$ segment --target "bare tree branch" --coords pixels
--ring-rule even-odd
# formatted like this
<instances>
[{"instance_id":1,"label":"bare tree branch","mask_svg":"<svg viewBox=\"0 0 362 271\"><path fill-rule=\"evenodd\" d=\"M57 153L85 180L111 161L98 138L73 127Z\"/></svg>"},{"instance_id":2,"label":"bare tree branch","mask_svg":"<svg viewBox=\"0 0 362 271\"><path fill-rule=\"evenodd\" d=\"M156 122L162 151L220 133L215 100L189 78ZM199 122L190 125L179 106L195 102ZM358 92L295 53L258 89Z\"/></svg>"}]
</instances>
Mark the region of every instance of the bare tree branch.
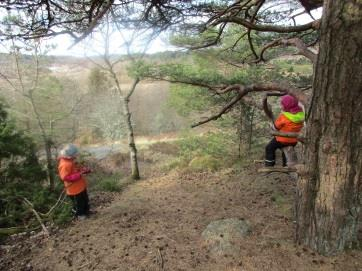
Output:
<instances>
[{"instance_id":1,"label":"bare tree branch","mask_svg":"<svg viewBox=\"0 0 362 271\"><path fill-rule=\"evenodd\" d=\"M236 84L228 86L218 92L222 94L227 93L235 90L238 94L227 104L216 114L213 115L206 119L192 125L192 128L199 126L208 122L220 118L224 114L228 112L234 105L246 95L251 92L260 92L273 91L278 92L282 94L289 94L297 97L299 101L303 102L307 102L308 97L303 93L300 90L285 86L273 83L268 84L258 84L246 86Z\"/></svg>"},{"instance_id":2,"label":"bare tree branch","mask_svg":"<svg viewBox=\"0 0 362 271\"><path fill-rule=\"evenodd\" d=\"M140 78L136 77L138 78L135 78L129 92L126 96L125 98L128 102L130 98L134 92L138 83L140 82Z\"/></svg>"},{"instance_id":3,"label":"bare tree branch","mask_svg":"<svg viewBox=\"0 0 362 271\"><path fill-rule=\"evenodd\" d=\"M91 21L86 31L84 31L82 35L79 37L75 39L75 42L67 49L70 49L81 41L85 38L91 33L92 33L96 26L98 26L99 22L108 11L111 7L114 1L115 0L106 0L107 4L106 5L98 15L93 18L89 18L91 19Z\"/></svg>"},{"instance_id":4,"label":"bare tree branch","mask_svg":"<svg viewBox=\"0 0 362 271\"><path fill-rule=\"evenodd\" d=\"M239 93L238 95L234 97L231 101L220 110L217 114L213 115L206 119L190 126L193 128L199 126L206 123L219 118L224 114L228 112L238 101L242 99L243 96L242 93Z\"/></svg>"},{"instance_id":5,"label":"bare tree branch","mask_svg":"<svg viewBox=\"0 0 362 271\"><path fill-rule=\"evenodd\" d=\"M273 41L267 44L262 48L259 59L258 58L257 62L261 61L265 61L264 57L264 53L265 53L267 49L274 47L283 45L286 46L293 46L297 48L300 54L308 58L314 64L315 64L317 59L317 55L310 50L308 48L301 39L298 38L284 39L281 38Z\"/></svg>"},{"instance_id":6,"label":"bare tree branch","mask_svg":"<svg viewBox=\"0 0 362 271\"><path fill-rule=\"evenodd\" d=\"M171 83L175 83L191 85L206 88L212 90L214 90L216 93L218 89L222 88L222 86L213 86L208 84L197 82L190 80L185 80L171 79L158 76L154 76L150 75L145 77L146 78L154 80L170 82Z\"/></svg>"},{"instance_id":7,"label":"bare tree branch","mask_svg":"<svg viewBox=\"0 0 362 271\"><path fill-rule=\"evenodd\" d=\"M0 72L0 77L4 79L13 89L14 91L19 92L19 90L10 80L7 76Z\"/></svg>"},{"instance_id":8,"label":"bare tree branch","mask_svg":"<svg viewBox=\"0 0 362 271\"><path fill-rule=\"evenodd\" d=\"M256 59L258 59L258 56L254 48L251 35L251 30L249 27L247 34L248 39L250 48L252 52ZM252 23L256 22L255 21L255 19L259 11L263 4L264 4L265 0L262 0L257 4L256 9L250 21Z\"/></svg>"},{"instance_id":9,"label":"bare tree branch","mask_svg":"<svg viewBox=\"0 0 362 271\"><path fill-rule=\"evenodd\" d=\"M242 18L236 17L226 17L222 18L219 18L210 25L215 26L222 23L235 23L243 26L249 29L264 32L288 33L302 32L311 29L319 29L320 20L317 20L303 25L295 26L288 26L270 25L254 24Z\"/></svg>"},{"instance_id":10,"label":"bare tree branch","mask_svg":"<svg viewBox=\"0 0 362 271\"><path fill-rule=\"evenodd\" d=\"M258 56L256 52L252 41L251 34L251 29L248 29L247 35L250 49L255 57L257 60L258 58Z\"/></svg>"}]
</instances>

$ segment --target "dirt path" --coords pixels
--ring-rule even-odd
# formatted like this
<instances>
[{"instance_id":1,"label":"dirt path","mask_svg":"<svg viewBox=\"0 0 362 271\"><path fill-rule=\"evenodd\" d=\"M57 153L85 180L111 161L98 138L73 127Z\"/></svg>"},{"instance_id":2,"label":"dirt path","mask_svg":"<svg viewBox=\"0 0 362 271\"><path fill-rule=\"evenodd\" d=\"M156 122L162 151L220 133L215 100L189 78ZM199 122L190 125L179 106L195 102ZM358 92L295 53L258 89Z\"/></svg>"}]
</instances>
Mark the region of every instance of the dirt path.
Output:
<instances>
[{"instance_id":1,"label":"dirt path","mask_svg":"<svg viewBox=\"0 0 362 271\"><path fill-rule=\"evenodd\" d=\"M20 257L9 261L7 270L52 270L56 271L87 270L145 270L248 270L362 270L362 253L355 251L337 257L327 258L320 256L305 248L295 245L293 241L294 226L291 209L295 185L285 175L273 174L266 177L254 174L252 170L237 173L230 170L216 173L171 173L165 176L143 180L130 186L117 197L110 206L101 210L91 218L85 221L80 221L42 242L29 247L24 251L13 252L14 257ZM244 218L250 221L252 228L252 234L239 244L241 251L239 257L224 257L214 258L201 240L201 233L210 222L223 218Z\"/></svg>"}]
</instances>

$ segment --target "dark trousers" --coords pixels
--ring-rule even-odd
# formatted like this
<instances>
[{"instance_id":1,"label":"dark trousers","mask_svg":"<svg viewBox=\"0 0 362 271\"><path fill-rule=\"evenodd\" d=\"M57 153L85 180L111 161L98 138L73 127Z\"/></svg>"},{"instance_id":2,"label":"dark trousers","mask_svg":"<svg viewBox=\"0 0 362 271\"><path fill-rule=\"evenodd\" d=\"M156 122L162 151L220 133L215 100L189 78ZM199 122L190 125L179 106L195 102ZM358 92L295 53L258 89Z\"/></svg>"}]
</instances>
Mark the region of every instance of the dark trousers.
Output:
<instances>
[{"instance_id":1,"label":"dark trousers","mask_svg":"<svg viewBox=\"0 0 362 271\"><path fill-rule=\"evenodd\" d=\"M265 152L266 152L265 157L265 166L274 166L275 164L275 151L278 149L282 150L283 147L290 146L294 146L298 143L282 143L278 142L274 137L268 144L266 147ZM285 155L283 151L282 152L283 167L286 166L287 166L287 160Z\"/></svg>"},{"instance_id":2,"label":"dark trousers","mask_svg":"<svg viewBox=\"0 0 362 271\"><path fill-rule=\"evenodd\" d=\"M81 216L88 215L89 213L89 201L88 196L86 188L84 191L76 195L69 196L71 199L73 203L73 208L75 211L75 216Z\"/></svg>"}]
</instances>

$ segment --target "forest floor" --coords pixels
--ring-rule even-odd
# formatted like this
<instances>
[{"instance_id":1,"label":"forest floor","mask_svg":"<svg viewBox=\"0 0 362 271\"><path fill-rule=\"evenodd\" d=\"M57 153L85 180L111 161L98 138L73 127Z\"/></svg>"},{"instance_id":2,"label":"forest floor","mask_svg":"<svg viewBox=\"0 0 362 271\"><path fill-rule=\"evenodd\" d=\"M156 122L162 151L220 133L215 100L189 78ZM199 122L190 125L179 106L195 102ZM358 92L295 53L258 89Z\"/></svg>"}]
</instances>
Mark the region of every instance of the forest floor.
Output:
<instances>
[{"instance_id":1,"label":"forest floor","mask_svg":"<svg viewBox=\"0 0 362 271\"><path fill-rule=\"evenodd\" d=\"M21 241L9 240L7 244L1 247L0 270L35 270L46 271L97 270L101 271L110 270L150 271L155 270L228 270L232 271L295 270L336 270L353 271L362 270L362 251L353 250L334 257L321 256L307 248L294 243L295 224L293 220L293 203L296 184L285 174L273 173L268 175L256 173L257 166L251 164L246 167L225 169L215 172L199 172L184 170L174 170L167 172L160 170L159 163L148 161L146 153L141 161L143 179L125 187L121 193L90 193L91 202L96 213L86 220L73 222L65 228L56 231L49 237L23 237ZM239 249L237 254L215 256L202 238L202 233L210 222L227 218L247 219L251 226L251 234L234 243Z\"/></svg>"}]
</instances>

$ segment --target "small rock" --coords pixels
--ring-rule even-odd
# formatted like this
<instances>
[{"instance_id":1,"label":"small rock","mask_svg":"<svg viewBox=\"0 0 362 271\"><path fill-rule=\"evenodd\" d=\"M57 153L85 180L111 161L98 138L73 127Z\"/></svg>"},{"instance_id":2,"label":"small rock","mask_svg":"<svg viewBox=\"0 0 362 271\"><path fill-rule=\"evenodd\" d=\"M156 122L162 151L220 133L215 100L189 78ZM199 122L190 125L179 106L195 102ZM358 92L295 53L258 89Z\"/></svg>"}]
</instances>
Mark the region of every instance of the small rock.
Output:
<instances>
[{"instance_id":1,"label":"small rock","mask_svg":"<svg viewBox=\"0 0 362 271\"><path fill-rule=\"evenodd\" d=\"M230 218L228 219L224 219L211 222L207 227L202 233L202 237L206 245L209 249L213 256L236 255L240 252L240 246L234 241L241 240L247 236L251 233L251 228L249 222L243 219Z\"/></svg>"}]
</instances>

